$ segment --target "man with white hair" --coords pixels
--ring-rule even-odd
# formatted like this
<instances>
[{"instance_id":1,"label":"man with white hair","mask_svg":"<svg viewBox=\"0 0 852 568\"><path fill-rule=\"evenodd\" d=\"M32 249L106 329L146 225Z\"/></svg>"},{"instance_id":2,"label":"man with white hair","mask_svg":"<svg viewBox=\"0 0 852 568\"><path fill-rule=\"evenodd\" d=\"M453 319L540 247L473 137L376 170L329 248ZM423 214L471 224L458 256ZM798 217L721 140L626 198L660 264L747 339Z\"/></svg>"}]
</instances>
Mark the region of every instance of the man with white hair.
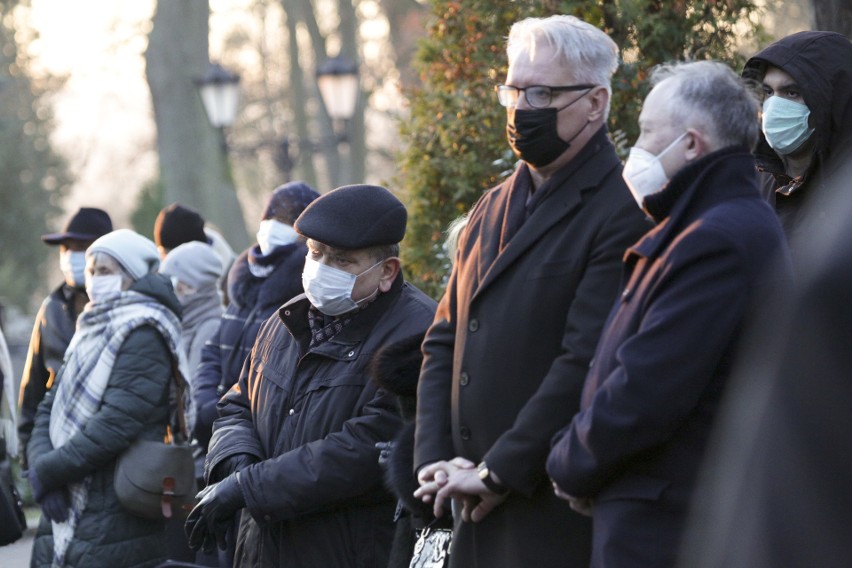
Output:
<instances>
[{"instance_id":1,"label":"man with white hair","mask_svg":"<svg viewBox=\"0 0 852 568\"><path fill-rule=\"evenodd\" d=\"M450 564L455 567L588 567L591 524L552 495L544 467L552 435L567 425L576 410L589 362L618 286L621 254L649 227L634 205L621 176L622 167L606 132L611 77L617 66L617 45L600 30L572 16L527 19L512 25L507 48L510 63L505 84L497 88L498 101L507 108L507 139L521 161L511 178L485 194L469 215L469 222L459 237L457 259L434 322L424 342L424 362L419 384L415 460L420 486L416 495L433 504L436 516L445 514L444 505L451 499L465 506L455 520Z\"/></svg>"},{"instance_id":2,"label":"man with white hair","mask_svg":"<svg viewBox=\"0 0 852 568\"><path fill-rule=\"evenodd\" d=\"M753 304L791 276L789 253L779 221L759 194L751 150L758 136L757 103L733 71L720 63L705 61L661 67L655 73L639 119L641 132L622 174L639 205L657 225L625 253L623 290L609 317L584 386L580 410L567 429L557 436L546 466L558 495L567 499L575 509L593 515L593 567L668 567L674 564L692 490L725 387L746 315Z\"/></svg>"}]
</instances>

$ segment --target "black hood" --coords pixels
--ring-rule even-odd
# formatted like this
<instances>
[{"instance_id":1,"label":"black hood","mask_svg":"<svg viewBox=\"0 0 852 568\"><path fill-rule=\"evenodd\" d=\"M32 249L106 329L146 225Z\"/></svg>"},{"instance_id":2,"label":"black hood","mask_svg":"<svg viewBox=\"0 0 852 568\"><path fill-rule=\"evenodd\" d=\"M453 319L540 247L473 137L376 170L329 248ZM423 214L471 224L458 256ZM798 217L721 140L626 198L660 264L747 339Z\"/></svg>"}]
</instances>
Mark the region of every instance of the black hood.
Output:
<instances>
[{"instance_id":1,"label":"black hood","mask_svg":"<svg viewBox=\"0 0 852 568\"><path fill-rule=\"evenodd\" d=\"M815 158L806 174L807 178L817 167L839 165L852 149L852 43L844 36L838 33L818 31L807 31L790 35L772 44L748 60L743 71L743 77L761 81L768 64L780 68L795 80L811 113L814 127Z\"/></svg>"}]
</instances>

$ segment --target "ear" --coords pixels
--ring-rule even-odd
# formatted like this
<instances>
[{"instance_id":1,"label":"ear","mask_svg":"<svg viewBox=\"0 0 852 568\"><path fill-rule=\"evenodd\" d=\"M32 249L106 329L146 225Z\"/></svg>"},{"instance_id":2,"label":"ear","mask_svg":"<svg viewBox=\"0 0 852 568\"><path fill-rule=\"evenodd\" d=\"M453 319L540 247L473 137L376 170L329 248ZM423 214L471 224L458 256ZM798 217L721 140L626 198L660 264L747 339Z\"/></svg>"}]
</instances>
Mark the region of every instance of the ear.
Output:
<instances>
[{"instance_id":1,"label":"ear","mask_svg":"<svg viewBox=\"0 0 852 568\"><path fill-rule=\"evenodd\" d=\"M684 154L687 161L693 161L707 154L711 151L708 138L701 132L693 128L688 128L686 137L687 141L686 150Z\"/></svg>"},{"instance_id":2,"label":"ear","mask_svg":"<svg viewBox=\"0 0 852 568\"><path fill-rule=\"evenodd\" d=\"M381 268L382 272L379 284L379 288L382 293L388 292L400 271L401 267L400 259L396 257L391 257L384 260Z\"/></svg>"},{"instance_id":3,"label":"ear","mask_svg":"<svg viewBox=\"0 0 852 568\"><path fill-rule=\"evenodd\" d=\"M589 121L594 122L603 119L610 100L610 96L606 88L601 86L595 88L587 95L590 105Z\"/></svg>"}]
</instances>

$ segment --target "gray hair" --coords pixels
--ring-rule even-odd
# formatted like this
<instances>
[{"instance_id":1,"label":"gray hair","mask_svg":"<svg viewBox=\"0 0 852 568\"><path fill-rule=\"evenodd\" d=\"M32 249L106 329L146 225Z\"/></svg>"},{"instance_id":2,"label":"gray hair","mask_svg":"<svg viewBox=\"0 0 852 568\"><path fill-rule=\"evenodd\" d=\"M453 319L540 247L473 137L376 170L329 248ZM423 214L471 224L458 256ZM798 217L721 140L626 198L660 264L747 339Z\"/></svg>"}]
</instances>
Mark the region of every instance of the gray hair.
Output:
<instances>
[{"instance_id":1,"label":"gray hair","mask_svg":"<svg viewBox=\"0 0 852 568\"><path fill-rule=\"evenodd\" d=\"M527 18L512 25L507 41L507 53L510 63L524 52L534 53L537 44L542 41L554 48L560 61L569 68L575 81L604 86L611 96L611 78L618 67L618 47L610 37L598 28L573 16L565 15L555 15L545 18Z\"/></svg>"},{"instance_id":2,"label":"gray hair","mask_svg":"<svg viewBox=\"0 0 852 568\"><path fill-rule=\"evenodd\" d=\"M673 85L675 103L669 111L674 121L686 128L695 127L707 135L714 151L728 146L739 145L753 149L757 142L759 126L758 115L758 103L741 78L725 64L714 61L698 61L692 62L667 64L656 67L651 73L651 84L655 86L668 79L677 82Z\"/></svg>"}]
</instances>

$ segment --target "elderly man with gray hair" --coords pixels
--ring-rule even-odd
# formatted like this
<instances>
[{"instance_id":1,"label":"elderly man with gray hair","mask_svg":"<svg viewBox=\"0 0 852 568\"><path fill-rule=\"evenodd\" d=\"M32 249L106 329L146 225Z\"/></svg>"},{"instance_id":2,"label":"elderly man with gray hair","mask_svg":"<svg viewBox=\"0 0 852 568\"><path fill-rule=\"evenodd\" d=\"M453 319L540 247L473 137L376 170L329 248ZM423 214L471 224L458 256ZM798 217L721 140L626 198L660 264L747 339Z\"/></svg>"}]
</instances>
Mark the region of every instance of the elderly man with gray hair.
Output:
<instances>
[{"instance_id":1,"label":"elderly man with gray hair","mask_svg":"<svg viewBox=\"0 0 852 568\"><path fill-rule=\"evenodd\" d=\"M451 567L588 567L592 524L553 495L544 468L552 436L567 425L578 408L579 395L596 344L618 287L623 251L650 227L634 205L621 175L622 167L605 128L610 100L610 81L618 61L618 47L604 32L572 15L521 20L512 26L507 47L509 66L505 84L497 87L498 101L507 108L507 140L521 161L511 177L485 194L470 213L468 223L459 236L456 261L437 314L423 345L424 361L419 383L415 456L419 485L416 495L432 505L436 515L446 515L444 504L451 500L464 505L455 517L450 563Z\"/></svg>"},{"instance_id":2,"label":"elderly man with gray hair","mask_svg":"<svg viewBox=\"0 0 852 568\"><path fill-rule=\"evenodd\" d=\"M546 466L557 493L577 510L593 516L593 567L673 567L690 499L747 314L756 301L771 295L772 288L791 276L789 253L779 221L758 192L754 163L750 150L757 140L757 104L735 74L721 63L707 61L665 66L656 70L639 121L642 132L624 168L624 177L640 207L656 222L656 226L625 253L623 288L602 335L582 395L580 411L556 438Z\"/></svg>"}]
</instances>

